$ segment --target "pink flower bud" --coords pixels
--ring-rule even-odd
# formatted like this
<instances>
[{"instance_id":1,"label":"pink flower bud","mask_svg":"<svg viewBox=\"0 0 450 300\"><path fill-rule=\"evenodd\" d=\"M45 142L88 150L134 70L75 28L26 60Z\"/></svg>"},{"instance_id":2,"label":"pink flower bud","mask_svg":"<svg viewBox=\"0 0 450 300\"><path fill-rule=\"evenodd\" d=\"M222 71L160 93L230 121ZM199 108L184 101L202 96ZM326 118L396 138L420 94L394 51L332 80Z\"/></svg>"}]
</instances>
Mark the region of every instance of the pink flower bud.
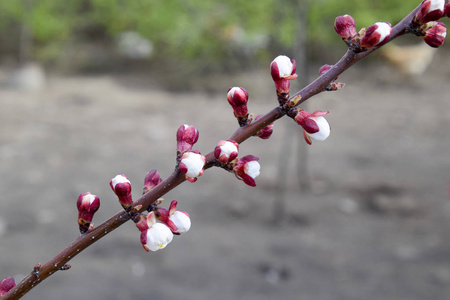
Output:
<instances>
[{"instance_id":1,"label":"pink flower bud","mask_svg":"<svg viewBox=\"0 0 450 300\"><path fill-rule=\"evenodd\" d=\"M289 93L290 89L290 81L296 78L298 74L295 74L296 69L296 65L295 60L291 60L288 56L280 55L273 60L270 65L271 75L276 87L277 93Z\"/></svg>"},{"instance_id":2,"label":"pink flower bud","mask_svg":"<svg viewBox=\"0 0 450 300\"><path fill-rule=\"evenodd\" d=\"M201 176L204 172L203 168L207 159L197 151L185 152L182 157L179 165L179 169L181 173L185 174L186 178L189 182L195 182L199 176Z\"/></svg>"},{"instance_id":3,"label":"pink flower bud","mask_svg":"<svg viewBox=\"0 0 450 300\"><path fill-rule=\"evenodd\" d=\"M431 21L433 22L428 22L425 31L426 35L424 36L423 37L425 42L430 46L436 48L443 45L445 41L446 35L446 28L445 24L439 21Z\"/></svg>"},{"instance_id":4,"label":"pink flower bud","mask_svg":"<svg viewBox=\"0 0 450 300\"><path fill-rule=\"evenodd\" d=\"M256 137L257 136L262 139L269 139L273 132L273 129L274 123L270 123L270 124L260 130L256 133ZM256 115L255 121L262 117L264 115L258 115L257 117Z\"/></svg>"},{"instance_id":5,"label":"pink flower bud","mask_svg":"<svg viewBox=\"0 0 450 300\"><path fill-rule=\"evenodd\" d=\"M220 140L214 151L214 154L218 162L222 163L223 164L228 163L234 160L238 155L239 148L239 144L236 142L232 140Z\"/></svg>"},{"instance_id":6,"label":"pink flower bud","mask_svg":"<svg viewBox=\"0 0 450 300\"><path fill-rule=\"evenodd\" d=\"M343 15L345 16L340 16L336 17L334 25L334 27L337 33L344 39L348 39L353 37L357 34L356 30L355 21L350 15Z\"/></svg>"},{"instance_id":7,"label":"pink flower bud","mask_svg":"<svg viewBox=\"0 0 450 300\"><path fill-rule=\"evenodd\" d=\"M238 87L233 87L228 89L227 95L227 99L233 110L236 118L247 118L248 114L247 101L248 103L248 93L244 88Z\"/></svg>"},{"instance_id":8,"label":"pink flower bud","mask_svg":"<svg viewBox=\"0 0 450 300\"><path fill-rule=\"evenodd\" d=\"M88 193L83 193L79 195L77 202L78 214L78 219L79 229L82 234L88 231L91 222L95 213L100 207L100 198L95 195L90 194L92 193L86 192Z\"/></svg>"},{"instance_id":9,"label":"pink flower bud","mask_svg":"<svg viewBox=\"0 0 450 300\"><path fill-rule=\"evenodd\" d=\"M158 172L156 172L158 171L154 169L152 170L146 174L144 181L144 183L143 194L144 194L156 186L162 181Z\"/></svg>"},{"instance_id":10,"label":"pink flower bud","mask_svg":"<svg viewBox=\"0 0 450 300\"><path fill-rule=\"evenodd\" d=\"M385 43L389 40L392 30L390 23L384 22L378 22L368 27L364 35L361 39L360 44L361 47L369 49L374 47L378 45L381 45Z\"/></svg>"},{"instance_id":11,"label":"pink flower bud","mask_svg":"<svg viewBox=\"0 0 450 300\"><path fill-rule=\"evenodd\" d=\"M143 216L136 225L141 231L141 242L145 250L148 252L149 250L154 251L165 248L173 239L173 234L171 230L164 224L160 223L156 223L155 213L152 210L148 215L146 219L146 227L143 223L144 219L145 220Z\"/></svg>"},{"instance_id":12,"label":"pink flower bud","mask_svg":"<svg viewBox=\"0 0 450 300\"><path fill-rule=\"evenodd\" d=\"M294 119L303 129L303 134L306 142L310 145L311 143L311 138L320 141L324 141L330 134L330 128L329 124L323 116L329 113L328 111L317 111L311 114L303 110L298 109L297 114Z\"/></svg>"},{"instance_id":13,"label":"pink flower bud","mask_svg":"<svg viewBox=\"0 0 450 300\"><path fill-rule=\"evenodd\" d=\"M445 4L444 11L445 12L443 12L445 16L450 17L450 2L448 2Z\"/></svg>"},{"instance_id":14,"label":"pink flower bud","mask_svg":"<svg viewBox=\"0 0 450 300\"><path fill-rule=\"evenodd\" d=\"M234 166L233 171L236 174L237 178L243 180L246 184L254 187L256 184L254 179L260 174L260 164L258 163L259 157L248 155L237 159Z\"/></svg>"},{"instance_id":15,"label":"pink flower bud","mask_svg":"<svg viewBox=\"0 0 450 300\"><path fill-rule=\"evenodd\" d=\"M416 19L419 23L423 24L428 22L431 21L435 21L439 19L443 16L444 12L445 0L423 0L420 8L416 15Z\"/></svg>"},{"instance_id":16,"label":"pink flower bud","mask_svg":"<svg viewBox=\"0 0 450 300\"><path fill-rule=\"evenodd\" d=\"M122 174L123 175L118 175L115 177L110 181L110 185L112 189L119 199L119 201L122 206L126 211L130 210L133 204L131 192L131 184L127 177L126 176Z\"/></svg>"},{"instance_id":17,"label":"pink flower bud","mask_svg":"<svg viewBox=\"0 0 450 300\"><path fill-rule=\"evenodd\" d=\"M185 124L185 125L180 126L177 132L177 150L182 153L192 150L193 145L197 142L199 136L199 132L198 131L194 126L190 126Z\"/></svg>"},{"instance_id":18,"label":"pink flower bud","mask_svg":"<svg viewBox=\"0 0 450 300\"><path fill-rule=\"evenodd\" d=\"M0 297L4 295L10 290L16 286L14 285L16 285L13 277L6 277L8 278L4 278L0 283Z\"/></svg>"}]
</instances>

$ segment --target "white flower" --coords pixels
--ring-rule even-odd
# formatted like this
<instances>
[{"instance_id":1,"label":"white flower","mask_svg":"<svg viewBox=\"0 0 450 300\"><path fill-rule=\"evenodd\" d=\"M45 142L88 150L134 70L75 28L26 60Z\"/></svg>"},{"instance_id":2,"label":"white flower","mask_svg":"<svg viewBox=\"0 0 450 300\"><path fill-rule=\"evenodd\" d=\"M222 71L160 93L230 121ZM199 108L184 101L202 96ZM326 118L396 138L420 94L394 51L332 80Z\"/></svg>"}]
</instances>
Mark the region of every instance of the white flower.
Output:
<instances>
[{"instance_id":1,"label":"white flower","mask_svg":"<svg viewBox=\"0 0 450 300\"><path fill-rule=\"evenodd\" d=\"M148 229L147 234L147 243L143 246L152 251L156 251L164 248L171 242L173 238L173 234L171 230L165 225L161 223L157 223L155 224L154 224Z\"/></svg>"},{"instance_id":2,"label":"white flower","mask_svg":"<svg viewBox=\"0 0 450 300\"><path fill-rule=\"evenodd\" d=\"M315 133L310 134L305 131L306 134L312 138L319 141L324 141L330 134L330 126L326 119L322 116L318 116L320 117L310 117L310 119L314 120L319 128L319 131Z\"/></svg>"},{"instance_id":3,"label":"white flower","mask_svg":"<svg viewBox=\"0 0 450 300\"><path fill-rule=\"evenodd\" d=\"M191 221L189 216L187 213L180 211L176 211L170 216L169 220L171 220L175 225L179 229L175 232L178 233L182 233L186 232L190 229L191 225Z\"/></svg>"},{"instance_id":4,"label":"white flower","mask_svg":"<svg viewBox=\"0 0 450 300\"><path fill-rule=\"evenodd\" d=\"M290 58L284 55L280 55L274 59L272 63L276 63L278 68L278 74L280 78L291 76L293 72L294 66Z\"/></svg>"}]
</instances>

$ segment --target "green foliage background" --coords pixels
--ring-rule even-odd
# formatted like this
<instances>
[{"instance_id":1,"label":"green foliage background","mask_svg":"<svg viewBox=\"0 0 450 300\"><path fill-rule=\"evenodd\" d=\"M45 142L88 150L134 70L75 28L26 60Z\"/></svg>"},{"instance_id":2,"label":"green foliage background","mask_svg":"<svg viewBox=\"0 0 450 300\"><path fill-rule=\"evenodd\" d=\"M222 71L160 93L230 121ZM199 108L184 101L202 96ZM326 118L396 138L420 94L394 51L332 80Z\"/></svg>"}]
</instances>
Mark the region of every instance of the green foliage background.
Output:
<instances>
[{"instance_id":1,"label":"green foliage background","mask_svg":"<svg viewBox=\"0 0 450 300\"><path fill-rule=\"evenodd\" d=\"M205 60L213 62L223 62L234 53L231 48L243 49L258 41L258 37L264 37L264 47L260 47L253 53L258 57L266 57L275 48L289 48L295 46L295 34L305 34L310 42L331 45L339 43L340 39L333 30L334 18L339 15L350 14L355 18L358 28L368 26L378 21L387 21L395 24L421 2L420 0L349 0L345 1L333 0L260 0L256 1L246 0L67 0L1 0L0 5L0 38L4 52L17 50L23 25L30 30L34 45L33 50L34 59L52 60L59 56L69 41L92 40L108 38L112 39L123 31L132 30L151 40L159 57L184 60ZM298 28L298 12L307 7L305 28Z\"/></svg>"}]
</instances>

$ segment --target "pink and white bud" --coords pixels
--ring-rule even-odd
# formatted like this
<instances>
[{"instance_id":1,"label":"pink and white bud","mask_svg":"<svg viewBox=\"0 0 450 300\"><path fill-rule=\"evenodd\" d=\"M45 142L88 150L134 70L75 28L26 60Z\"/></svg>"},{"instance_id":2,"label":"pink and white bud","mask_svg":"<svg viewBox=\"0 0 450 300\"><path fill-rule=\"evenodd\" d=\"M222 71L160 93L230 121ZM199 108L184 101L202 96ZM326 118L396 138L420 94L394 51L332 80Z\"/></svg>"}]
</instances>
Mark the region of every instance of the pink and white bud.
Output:
<instances>
[{"instance_id":1,"label":"pink and white bud","mask_svg":"<svg viewBox=\"0 0 450 300\"><path fill-rule=\"evenodd\" d=\"M361 47L368 49L372 48L378 45L381 45L389 41L390 36L392 32L391 24L386 22L378 22L368 27L364 35L361 39L360 44Z\"/></svg>"},{"instance_id":2,"label":"pink and white bud","mask_svg":"<svg viewBox=\"0 0 450 300\"><path fill-rule=\"evenodd\" d=\"M233 87L228 89L227 94L227 99L233 110L236 118L247 118L248 116L248 110L247 106L248 98L248 93L244 88L238 87Z\"/></svg>"},{"instance_id":3,"label":"pink and white bud","mask_svg":"<svg viewBox=\"0 0 450 300\"><path fill-rule=\"evenodd\" d=\"M350 15L343 15L345 16L340 16L336 17L334 25L334 27L337 33L345 40L349 39L353 37L357 34L356 30L355 21Z\"/></svg>"},{"instance_id":4,"label":"pink and white bud","mask_svg":"<svg viewBox=\"0 0 450 300\"><path fill-rule=\"evenodd\" d=\"M447 17L450 17L450 2L447 2L445 5L443 14Z\"/></svg>"},{"instance_id":5,"label":"pink and white bud","mask_svg":"<svg viewBox=\"0 0 450 300\"><path fill-rule=\"evenodd\" d=\"M435 21L441 18L444 14L445 0L423 0L420 8L416 15L416 20L421 24L423 24L431 21Z\"/></svg>"},{"instance_id":6,"label":"pink and white bud","mask_svg":"<svg viewBox=\"0 0 450 300\"><path fill-rule=\"evenodd\" d=\"M90 194L92 193L86 192L88 193L83 193L79 195L77 202L78 214L78 221L80 233L84 234L84 233L88 231L94 215L97 210L99 209L100 205L100 198L95 195Z\"/></svg>"},{"instance_id":7,"label":"pink and white bud","mask_svg":"<svg viewBox=\"0 0 450 300\"><path fill-rule=\"evenodd\" d=\"M16 286L14 285L16 285L13 277L6 277L8 278L4 278L1 282L0 280L0 297L4 295L10 290Z\"/></svg>"},{"instance_id":8,"label":"pink and white bud","mask_svg":"<svg viewBox=\"0 0 450 300\"><path fill-rule=\"evenodd\" d=\"M204 166L206 162L206 158L197 151L191 151L183 154L180 162L178 167L181 173L185 174L186 178L189 182L195 182L199 176L203 175L204 171Z\"/></svg>"},{"instance_id":9,"label":"pink and white bud","mask_svg":"<svg viewBox=\"0 0 450 300\"><path fill-rule=\"evenodd\" d=\"M173 234L178 234L186 232L190 229L191 225L191 221L188 213L181 211L176 210L177 202L176 200L173 200L170 205L169 210L163 208L159 208L155 211L155 215L157 219L169 227Z\"/></svg>"},{"instance_id":10,"label":"pink and white bud","mask_svg":"<svg viewBox=\"0 0 450 300\"><path fill-rule=\"evenodd\" d=\"M155 214L152 210L148 215L146 219L144 215L141 215L139 222L136 223L136 225L141 232L141 242L145 250L148 252L149 250L154 251L165 248L173 239L173 234L171 230L165 224L156 222ZM143 223L146 221L146 224Z\"/></svg>"},{"instance_id":11,"label":"pink and white bud","mask_svg":"<svg viewBox=\"0 0 450 300\"><path fill-rule=\"evenodd\" d=\"M288 57L283 55L278 56L271 62L270 67L271 75L276 87L277 93L284 93L288 94L290 90L290 81L296 78L298 74L295 74L296 69L296 65L295 60L290 61L292 60Z\"/></svg>"},{"instance_id":12,"label":"pink and white bud","mask_svg":"<svg viewBox=\"0 0 450 300\"><path fill-rule=\"evenodd\" d=\"M428 22L425 30L424 30L426 34L422 37L427 44L432 47L436 48L443 45L444 44L447 32L445 24L439 21L431 21L433 22Z\"/></svg>"},{"instance_id":13,"label":"pink and white bud","mask_svg":"<svg viewBox=\"0 0 450 300\"><path fill-rule=\"evenodd\" d=\"M271 136L273 132L273 129L274 123L270 123L270 124L260 130L256 133L256 137L257 136L262 139L269 139ZM255 121L262 117L264 115L258 115L257 117L256 115Z\"/></svg>"},{"instance_id":14,"label":"pink and white bud","mask_svg":"<svg viewBox=\"0 0 450 300\"><path fill-rule=\"evenodd\" d=\"M215 156L218 162L225 164L230 162L234 160L238 155L239 148L239 144L236 142L232 140L221 140L215 148L214 153Z\"/></svg>"},{"instance_id":15,"label":"pink and white bud","mask_svg":"<svg viewBox=\"0 0 450 300\"><path fill-rule=\"evenodd\" d=\"M117 196L121 205L127 211L131 210L130 209L133 204L131 192L131 184L127 177L122 174L115 177L110 181L110 185L112 189Z\"/></svg>"},{"instance_id":16,"label":"pink and white bud","mask_svg":"<svg viewBox=\"0 0 450 300\"><path fill-rule=\"evenodd\" d=\"M178 130L177 131L177 150L182 153L184 153L192 150L193 145L197 142L199 136L199 132L194 126L190 126L185 124L181 126L180 126Z\"/></svg>"},{"instance_id":17,"label":"pink and white bud","mask_svg":"<svg viewBox=\"0 0 450 300\"><path fill-rule=\"evenodd\" d=\"M328 111L317 111L311 114L303 110L298 109L297 114L294 119L303 129L303 134L306 142L311 146L311 138L320 141L324 141L330 134L330 125L323 116L329 113Z\"/></svg>"},{"instance_id":18,"label":"pink and white bud","mask_svg":"<svg viewBox=\"0 0 450 300\"><path fill-rule=\"evenodd\" d=\"M243 180L246 184L254 187L256 184L254 179L260 174L260 165L258 161L259 159L257 156L248 155L237 159L234 166L233 171L237 177L239 179Z\"/></svg>"},{"instance_id":19,"label":"pink and white bud","mask_svg":"<svg viewBox=\"0 0 450 300\"><path fill-rule=\"evenodd\" d=\"M144 194L156 186L162 181L158 172L156 172L158 171L154 169L152 170L146 174L144 181L143 194Z\"/></svg>"}]
</instances>

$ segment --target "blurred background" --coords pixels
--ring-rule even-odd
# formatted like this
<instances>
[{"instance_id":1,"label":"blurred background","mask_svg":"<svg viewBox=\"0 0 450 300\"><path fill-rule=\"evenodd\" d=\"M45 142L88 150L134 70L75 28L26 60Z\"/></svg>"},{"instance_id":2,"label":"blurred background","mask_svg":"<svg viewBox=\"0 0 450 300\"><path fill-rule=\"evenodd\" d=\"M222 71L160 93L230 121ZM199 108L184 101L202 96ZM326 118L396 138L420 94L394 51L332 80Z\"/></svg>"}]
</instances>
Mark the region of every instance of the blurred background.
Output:
<instances>
[{"instance_id":1,"label":"blurred background","mask_svg":"<svg viewBox=\"0 0 450 300\"><path fill-rule=\"evenodd\" d=\"M305 103L307 111L325 110L333 132L327 141L305 146L300 127L287 117L276 122L273 135L267 142L254 137L241 145L240 156L251 154L260 157L261 174L256 180L258 186L253 189L223 170L211 169L194 184L186 183L166 195L166 208L173 199L179 200L179 209L189 212L193 223L191 231L178 237L162 251L147 254L139 243L139 232L130 221L71 260L72 269L53 275L30 292L24 299L202 299L318 299L323 300L398 299L446 299L450 297L450 213L449 194L450 112L448 76L450 66L448 46L432 49L417 37L402 37L341 75L338 80L347 84L342 91L319 94ZM146 172L156 168L164 179L174 170L176 151L176 131L181 124L195 125L201 134L195 148L205 154L213 150L219 140L228 138L238 127L226 99L227 88L241 85L250 93L249 111L262 115L278 104L268 66L275 56L285 54L296 60L299 78L291 84L294 92L316 78L321 65L335 63L347 50L332 26L337 15L351 14L360 29L381 20L395 24L419 4L420 0L396 1L293 1L142 0L136 1L102 0L1 0L0 5L0 277L14 276L18 283L38 262L45 263L79 236L76 205L77 195L88 191L99 196L102 204L93 221L98 225L121 209L108 184L116 174L126 174L133 184L133 196L138 199Z\"/></svg>"}]
</instances>

